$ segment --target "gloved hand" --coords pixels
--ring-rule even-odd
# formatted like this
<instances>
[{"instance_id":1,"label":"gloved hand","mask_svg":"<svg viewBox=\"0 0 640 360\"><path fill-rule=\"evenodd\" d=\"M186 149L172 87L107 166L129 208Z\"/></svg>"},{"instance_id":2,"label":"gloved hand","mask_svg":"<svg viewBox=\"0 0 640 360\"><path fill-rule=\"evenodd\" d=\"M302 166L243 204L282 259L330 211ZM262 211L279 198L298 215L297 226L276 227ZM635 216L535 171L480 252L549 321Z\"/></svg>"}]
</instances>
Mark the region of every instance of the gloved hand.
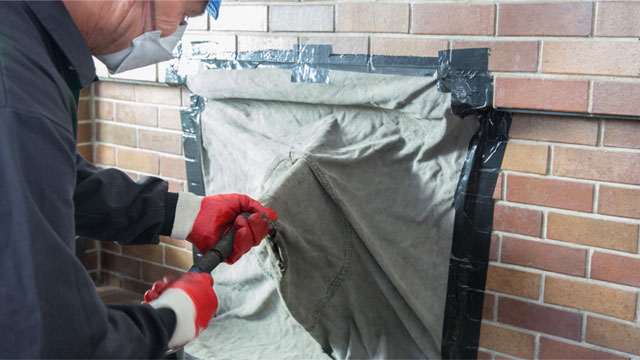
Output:
<instances>
[{"instance_id":1,"label":"gloved hand","mask_svg":"<svg viewBox=\"0 0 640 360\"><path fill-rule=\"evenodd\" d=\"M214 279L208 274L191 272L185 274L178 281L167 277L155 282L152 288L145 293L144 302L149 304L155 308L170 308L176 313L176 327L168 343L170 349L178 348L195 339L201 330L207 327L218 307L218 300L212 287Z\"/></svg>"},{"instance_id":2,"label":"gloved hand","mask_svg":"<svg viewBox=\"0 0 640 360\"><path fill-rule=\"evenodd\" d=\"M237 230L234 240L234 249L226 262L232 264L236 261L253 246L257 245L269 232L269 220L277 221L277 214L272 210L264 207L257 201L245 195L235 194L216 195L201 197L190 193L179 192L171 237L178 239L185 239L193 243L202 254L208 251L233 227ZM251 213L248 219L238 215L244 212Z\"/></svg>"}]
</instances>

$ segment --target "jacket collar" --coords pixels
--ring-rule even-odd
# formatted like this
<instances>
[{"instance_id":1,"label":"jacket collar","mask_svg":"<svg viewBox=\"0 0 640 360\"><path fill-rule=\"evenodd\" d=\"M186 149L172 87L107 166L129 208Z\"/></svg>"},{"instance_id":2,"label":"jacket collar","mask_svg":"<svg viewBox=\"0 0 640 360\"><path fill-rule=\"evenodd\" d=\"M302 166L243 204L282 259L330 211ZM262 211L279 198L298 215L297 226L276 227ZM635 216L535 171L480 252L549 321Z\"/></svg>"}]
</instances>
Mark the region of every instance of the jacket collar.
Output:
<instances>
[{"instance_id":1,"label":"jacket collar","mask_svg":"<svg viewBox=\"0 0 640 360\"><path fill-rule=\"evenodd\" d=\"M25 1L26 5L30 8L46 29L66 56L72 66L78 74L80 83L83 88L94 80L96 76L96 72L91 53L82 35L73 21L62 1Z\"/></svg>"}]
</instances>

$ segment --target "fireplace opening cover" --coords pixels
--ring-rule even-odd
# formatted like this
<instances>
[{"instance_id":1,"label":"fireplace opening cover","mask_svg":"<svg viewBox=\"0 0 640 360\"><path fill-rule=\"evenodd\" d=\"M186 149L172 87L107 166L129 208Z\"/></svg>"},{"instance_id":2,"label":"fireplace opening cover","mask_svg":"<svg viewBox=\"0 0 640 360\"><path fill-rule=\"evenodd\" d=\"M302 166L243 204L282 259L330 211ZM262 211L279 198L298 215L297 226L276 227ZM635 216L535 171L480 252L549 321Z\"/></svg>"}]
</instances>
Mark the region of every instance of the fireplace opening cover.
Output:
<instances>
[{"instance_id":1,"label":"fireplace opening cover","mask_svg":"<svg viewBox=\"0 0 640 360\"><path fill-rule=\"evenodd\" d=\"M210 54L199 58L181 56L168 75L186 85L192 93L192 108L182 112L189 190L197 194L244 193L278 212L277 235L266 239L234 265L221 265L212 273L221 307L207 329L184 350L197 358L474 358L477 351L493 211L492 195L506 143L510 114L491 111L492 83L487 71L488 49L442 51L437 58L379 57L331 54L330 47L320 46L274 51L233 54L231 59Z\"/></svg>"}]
</instances>

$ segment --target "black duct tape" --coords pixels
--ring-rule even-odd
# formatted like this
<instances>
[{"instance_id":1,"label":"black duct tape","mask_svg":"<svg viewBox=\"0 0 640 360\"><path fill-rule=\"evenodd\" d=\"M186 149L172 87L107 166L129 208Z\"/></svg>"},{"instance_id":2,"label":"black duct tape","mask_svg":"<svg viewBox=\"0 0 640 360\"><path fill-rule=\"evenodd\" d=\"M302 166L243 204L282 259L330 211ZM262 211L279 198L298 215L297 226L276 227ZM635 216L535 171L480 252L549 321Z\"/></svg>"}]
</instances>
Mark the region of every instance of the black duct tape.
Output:
<instances>
[{"instance_id":1,"label":"black duct tape","mask_svg":"<svg viewBox=\"0 0 640 360\"><path fill-rule=\"evenodd\" d=\"M479 111L476 115L481 126L471 140L455 196L455 217L445 312L442 341L442 357L453 359L476 359L482 315L486 277L490 247L493 218L494 203L493 194L508 139L508 134L511 122L511 113L496 111Z\"/></svg>"},{"instance_id":2,"label":"black duct tape","mask_svg":"<svg viewBox=\"0 0 640 360\"><path fill-rule=\"evenodd\" d=\"M472 113L478 110L491 108L492 104L493 94L493 79L488 72L489 48L481 48L479 49L464 49L439 51L438 55L439 67L437 74L438 76L438 86L441 92L450 92L452 97L452 111L459 116L464 116Z\"/></svg>"},{"instance_id":3,"label":"black duct tape","mask_svg":"<svg viewBox=\"0 0 640 360\"><path fill-rule=\"evenodd\" d=\"M452 111L459 116L475 115L480 125L470 142L467 155L457 188L454 204L455 217L443 330L441 354L443 358L460 359L476 359L479 339L492 228L494 201L493 194L506 146L512 113L492 110L493 80L488 73L489 48L440 51L438 58L424 57L349 55L332 54L330 45L296 46L293 51L273 50L227 54L221 55L210 52L206 42L190 43L188 54L179 51L181 58L170 65L166 75L167 82L184 85L187 77L180 66L192 67L196 63L199 68L226 70L265 68L291 69L293 82L328 82L332 70L411 76L438 76L438 91L451 93ZM205 196L200 117L207 100L197 95L192 95L190 108L181 111L181 115L189 192Z\"/></svg>"}]
</instances>

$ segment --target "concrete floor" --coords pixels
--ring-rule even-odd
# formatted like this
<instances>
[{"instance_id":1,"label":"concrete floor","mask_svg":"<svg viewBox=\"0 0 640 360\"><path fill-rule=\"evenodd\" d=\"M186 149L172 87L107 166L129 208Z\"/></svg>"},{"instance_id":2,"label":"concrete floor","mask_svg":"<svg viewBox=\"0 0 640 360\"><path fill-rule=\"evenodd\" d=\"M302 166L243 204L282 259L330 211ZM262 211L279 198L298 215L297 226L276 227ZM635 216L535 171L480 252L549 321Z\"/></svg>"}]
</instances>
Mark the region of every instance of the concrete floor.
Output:
<instances>
[{"instance_id":1,"label":"concrete floor","mask_svg":"<svg viewBox=\"0 0 640 360\"><path fill-rule=\"evenodd\" d=\"M105 285L107 286L99 286L96 288L100 297L105 304L137 304L141 303L143 299L143 295L129 291L123 289L115 286Z\"/></svg>"}]
</instances>

